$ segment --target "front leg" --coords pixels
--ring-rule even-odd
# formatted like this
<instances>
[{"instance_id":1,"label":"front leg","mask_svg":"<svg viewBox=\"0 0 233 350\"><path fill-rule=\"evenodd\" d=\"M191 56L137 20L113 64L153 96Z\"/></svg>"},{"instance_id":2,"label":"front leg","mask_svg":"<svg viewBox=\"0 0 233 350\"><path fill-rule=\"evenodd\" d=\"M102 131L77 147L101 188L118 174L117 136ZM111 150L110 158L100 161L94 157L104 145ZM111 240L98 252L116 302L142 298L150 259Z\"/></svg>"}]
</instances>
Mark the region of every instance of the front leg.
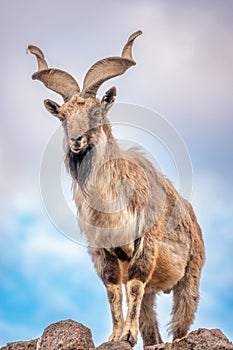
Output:
<instances>
[{"instance_id":1,"label":"front leg","mask_svg":"<svg viewBox=\"0 0 233 350\"><path fill-rule=\"evenodd\" d=\"M109 253L106 249L94 248L89 248L89 251L92 256L93 261L98 274L105 286L107 291L108 299L111 311L113 324L113 329L112 333L109 338L110 341L116 341L120 340L122 332L124 322L122 306L122 290L120 282L120 269L118 259L114 256Z\"/></svg>"},{"instance_id":2,"label":"front leg","mask_svg":"<svg viewBox=\"0 0 233 350\"><path fill-rule=\"evenodd\" d=\"M126 340L131 343L133 347L136 343L139 330L139 319L144 292L145 287L148 282L149 281L154 269L156 258L156 250L153 243L150 238L144 239L143 248L141 252L132 259L129 265L128 274L127 290L128 306L128 310L126 319L122 335L121 340Z\"/></svg>"},{"instance_id":3,"label":"front leg","mask_svg":"<svg viewBox=\"0 0 233 350\"><path fill-rule=\"evenodd\" d=\"M126 286L128 303L128 309L125 323L121 338L121 340L127 341L131 344L132 348L137 342L138 333L139 327L139 318L141 306L142 301L144 293L144 283L139 280L135 279L132 279L134 280L129 281Z\"/></svg>"},{"instance_id":4,"label":"front leg","mask_svg":"<svg viewBox=\"0 0 233 350\"><path fill-rule=\"evenodd\" d=\"M113 331L109 338L109 341L119 341L121 337L124 323L123 313L122 306L122 288L120 284L115 285L113 284L107 284L106 286L109 304L110 306L112 317L113 327Z\"/></svg>"}]
</instances>

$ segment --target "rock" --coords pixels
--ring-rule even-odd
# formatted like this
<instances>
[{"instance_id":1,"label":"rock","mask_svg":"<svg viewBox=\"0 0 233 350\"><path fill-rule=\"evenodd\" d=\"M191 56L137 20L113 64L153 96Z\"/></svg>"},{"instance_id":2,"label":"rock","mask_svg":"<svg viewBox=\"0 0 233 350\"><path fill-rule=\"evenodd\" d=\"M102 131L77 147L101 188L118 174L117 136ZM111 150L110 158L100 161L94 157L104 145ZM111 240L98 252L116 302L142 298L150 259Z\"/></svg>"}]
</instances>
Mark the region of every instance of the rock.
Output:
<instances>
[{"instance_id":1,"label":"rock","mask_svg":"<svg viewBox=\"0 0 233 350\"><path fill-rule=\"evenodd\" d=\"M37 344L38 339L34 339L36 340L26 341L24 343L24 341L9 343L5 346L0 349L3 350L36 350Z\"/></svg>"},{"instance_id":2,"label":"rock","mask_svg":"<svg viewBox=\"0 0 233 350\"><path fill-rule=\"evenodd\" d=\"M172 343L168 343L162 344L155 346L149 346L144 349L147 350L233 350L233 345L222 332L218 329L214 329L210 330L206 329L198 329L198 330L191 332L185 337L175 341Z\"/></svg>"},{"instance_id":3,"label":"rock","mask_svg":"<svg viewBox=\"0 0 233 350\"><path fill-rule=\"evenodd\" d=\"M121 341L117 342L106 342L96 348L96 350L132 350L132 348L128 342L124 341Z\"/></svg>"},{"instance_id":4,"label":"rock","mask_svg":"<svg viewBox=\"0 0 233 350\"><path fill-rule=\"evenodd\" d=\"M129 343L124 341L120 342L107 342L95 348L92 338L92 335L90 329L77 322L70 320L65 320L53 324L45 329L42 336L38 339L25 342L19 342L9 343L0 349L3 350L95 350L133 350ZM175 341L172 343L167 343L146 347L145 350L233 350L233 345L219 329L214 329L210 330L206 329L198 329L198 330L191 332L185 337Z\"/></svg>"},{"instance_id":5,"label":"rock","mask_svg":"<svg viewBox=\"0 0 233 350\"><path fill-rule=\"evenodd\" d=\"M41 337L38 342L37 350L53 350L57 349L62 350L79 350L94 349L95 347L92 339L92 335L90 329L84 326L80 323L76 322L72 320L65 320L52 324L45 329Z\"/></svg>"}]
</instances>

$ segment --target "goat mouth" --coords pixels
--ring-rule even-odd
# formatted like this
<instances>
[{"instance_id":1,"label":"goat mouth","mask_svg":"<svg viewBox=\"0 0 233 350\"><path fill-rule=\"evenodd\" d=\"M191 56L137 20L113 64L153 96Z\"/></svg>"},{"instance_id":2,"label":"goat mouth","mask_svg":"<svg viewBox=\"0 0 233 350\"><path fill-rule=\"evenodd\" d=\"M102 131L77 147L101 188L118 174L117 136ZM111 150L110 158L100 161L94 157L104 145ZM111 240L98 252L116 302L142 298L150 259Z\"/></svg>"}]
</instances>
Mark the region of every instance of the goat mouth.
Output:
<instances>
[{"instance_id":1,"label":"goat mouth","mask_svg":"<svg viewBox=\"0 0 233 350\"><path fill-rule=\"evenodd\" d=\"M70 144L70 149L72 153L76 154L83 153L87 150L88 146L88 144L84 144L86 145L82 145L81 147L77 146L71 146Z\"/></svg>"},{"instance_id":2,"label":"goat mouth","mask_svg":"<svg viewBox=\"0 0 233 350\"><path fill-rule=\"evenodd\" d=\"M73 147L69 148L71 149L72 153L78 154L81 150L81 148Z\"/></svg>"}]
</instances>

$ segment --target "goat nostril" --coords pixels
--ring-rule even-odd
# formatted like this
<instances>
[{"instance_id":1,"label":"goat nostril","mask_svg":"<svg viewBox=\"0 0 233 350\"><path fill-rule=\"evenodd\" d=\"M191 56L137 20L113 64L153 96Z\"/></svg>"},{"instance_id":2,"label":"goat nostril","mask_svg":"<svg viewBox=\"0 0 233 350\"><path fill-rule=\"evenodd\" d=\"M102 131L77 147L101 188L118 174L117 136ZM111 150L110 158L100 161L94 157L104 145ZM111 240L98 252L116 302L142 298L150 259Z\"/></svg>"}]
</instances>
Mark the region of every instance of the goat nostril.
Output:
<instances>
[{"instance_id":1,"label":"goat nostril","mask_svg":"<svg viewBox=\"0 0 233 350\"><path fill-rule=\"evenodd\" d=\"M69 139L73 142L80 142L82 139L82 135L77 135L76 137L73 136Z\"/></svg>"}]
</instances>

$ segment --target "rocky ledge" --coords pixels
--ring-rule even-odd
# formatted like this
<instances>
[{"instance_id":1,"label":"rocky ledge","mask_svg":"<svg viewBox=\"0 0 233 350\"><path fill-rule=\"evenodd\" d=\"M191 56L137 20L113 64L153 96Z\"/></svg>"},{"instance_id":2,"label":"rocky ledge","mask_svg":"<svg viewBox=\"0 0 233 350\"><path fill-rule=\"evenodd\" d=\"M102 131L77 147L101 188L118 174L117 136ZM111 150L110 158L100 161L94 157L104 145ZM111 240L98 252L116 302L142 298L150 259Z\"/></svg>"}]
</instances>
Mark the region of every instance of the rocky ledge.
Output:
<instances>
[{"instance_id":1,"label":"rocky ledge","mask_svg":"<svg viewBox=\"0 0 233 350\"><path fill-rule=\"evenodd\" d=\"M40 338L29 341L24 341L9 343L5 346L0 349L2 350L133 350L128 342L107 342L97 347L95 347L90 329L79 323L72 320L65 320L49 325L44 331ZM144 350L233 350L233 345L219 329L198 329L198 330L190 332L187 336L172 343L166 343L155 346L149 346Z\"/></svg>"}]
</instances>

